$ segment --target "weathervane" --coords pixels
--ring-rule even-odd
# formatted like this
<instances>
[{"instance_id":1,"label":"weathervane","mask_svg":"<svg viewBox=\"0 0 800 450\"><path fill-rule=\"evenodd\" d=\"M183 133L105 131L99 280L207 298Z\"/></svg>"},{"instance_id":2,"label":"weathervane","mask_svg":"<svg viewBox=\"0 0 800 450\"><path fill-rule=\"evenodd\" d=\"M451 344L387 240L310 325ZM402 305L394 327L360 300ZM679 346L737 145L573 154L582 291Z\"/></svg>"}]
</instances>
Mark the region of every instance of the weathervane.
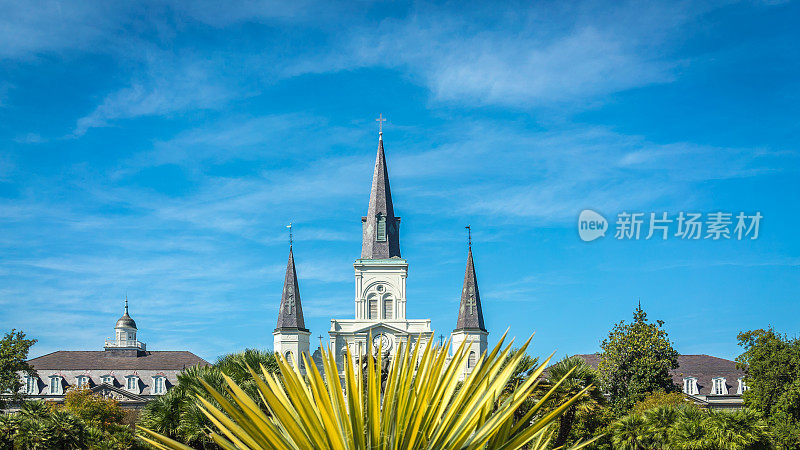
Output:
<instances>
[{"instance_id":1,"label":"weathervane","mask_svg":"<svg viewBox=\"0 0 800 450\"><path fill-rule=\"evenodd\" d=\"M466 228L468 232L468 244L471 249L471 227L472 226L468 225L464 228Z\"/></svg>"},{"instance_id":2,"label":"weathervane","mask_svg":"<svg viewBox=\"0 0 800 450\"><path fill-rule=\"evenodd\" d=\"M379 124L379 137L382 137L382 128L383 122L387 121L386 120L384 117L383 119L382 112L379 116L379 118L375 119Z\"/></svg>"},{"instance_id":3,"label":"weathervane","mask_svg":"<svg viewBox=\"0 0 800 450\"><path fill-rule=\"evenodd\" d=\"M292 230L293 224L291 221L290 224L285 227L289 229L289 237L290 249L292 248L293 242L293 235Z\"/></svg>"}]
</instances>

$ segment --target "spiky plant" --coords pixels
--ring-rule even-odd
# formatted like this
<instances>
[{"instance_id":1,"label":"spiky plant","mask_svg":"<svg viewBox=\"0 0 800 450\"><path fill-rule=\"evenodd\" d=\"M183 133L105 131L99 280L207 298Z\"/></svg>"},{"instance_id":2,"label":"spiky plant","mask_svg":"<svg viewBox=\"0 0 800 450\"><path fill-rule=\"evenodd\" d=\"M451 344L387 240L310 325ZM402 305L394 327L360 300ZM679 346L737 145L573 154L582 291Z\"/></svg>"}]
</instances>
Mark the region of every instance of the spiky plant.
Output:
<instances>
[{"instance_id":1,"label":"spiky plant","mask_svg":"<svg viewBox=\"0 0 800 450\"><path fill-rule=\"evenodd\" d=\"M748 409L744 409L733 412L721 412L710 410L704 422L707 441L717 448L723 450L744 450L768 448L767 426L763 418L755 411Z\"/></svg>"},{"instance_id":2,"label":"spiky plant","mask_svg":"<svg viewBox=\"0 0 800 450\"><path fill-rule=\"evenodd\" d=\"M614 449L623 450L640 450L649 448L646 424L644 417L640 414L630 414L620 419L612 425L612 431L613 435L612 440Z\"/></svg>"},{"instance_id":3,"label":"spiky plant","mask_svg":"<svg viewBox=\"0 0 800 450\"><path fill-rule=\"evenodd\" d=\"M503 364L512 346L503 347L505 334L492 351L482 356L473 371L457 390L467 355L464 344L455 351L452 361L448 356L450 341L442 347L429 342L422 349L418 341L414 348L402 347L392 359L384 388L380 384L381 356L368 358L365 369L347 351L342 385L333 356L322 348L323 376L308 359L305 364L309 371L305 377L281 356L279 361L280 375L269 373L262 365L261 376L250 368L251 375L257 384L259 400L250 397L230 378L226 376L227 394L233 401L206 383L207 391L220 407L198 396L199 406L216 428L208 433L214 441L224 449L455 449L517 449L527 444L531 449L543 449L549 442L554 421L582 395L585 390L551 411L545 412L540 408L554 392L555 386L519 421L513 421L514 413L536 388L538 379L550 358L542 364L510 395L501 397L502 391L529 344L530 338L509 362ZM147 442L160 449L185 449L189 447L143 428Z\"/></svg>"},{"instance_id":4,"label":"spiky plant","mask_svg":"<svg viewBox=\"0 0 800 450\"><path fill-rule=\"evenodd\" d=\"M670 431L676 420L677 411L674 407L668 406L660 406L644 412L643 416L646 424L650 445L654 448L669 448Z\"/></svg>"},{"instance_id":5,"label":"spiky plant","mask_svg":"<svg viewBox=\"0 0 800 450\"><path fill-rule=\"evenodd\" d=\"M596 386L598 381L596 372L581 358L577 356L568 356L554 364L548 369L546 389L560 382L555 390L552 402L557 405L564 402L573 397L590 386ZM588 412L597 409L604 400L602 393L595 387L593 387L560 416L557 436L554 442L554 446L558 447L566 444L575 419L576 412Z\"/></svg>"},{"instance_id":6,"label":"spiky plant","mask_svg":"<svg viewBox=\"0 0 800 450\"><path fill-rule=\"evenodd\" d=\"M669 431L669 441L672 448L683 450L703 450L710 447L706 440L706 431L704 427L704 413L697 407L693 405L687 405L679 408L676 414L675 421Z\"/></svg>"}]
</instances>

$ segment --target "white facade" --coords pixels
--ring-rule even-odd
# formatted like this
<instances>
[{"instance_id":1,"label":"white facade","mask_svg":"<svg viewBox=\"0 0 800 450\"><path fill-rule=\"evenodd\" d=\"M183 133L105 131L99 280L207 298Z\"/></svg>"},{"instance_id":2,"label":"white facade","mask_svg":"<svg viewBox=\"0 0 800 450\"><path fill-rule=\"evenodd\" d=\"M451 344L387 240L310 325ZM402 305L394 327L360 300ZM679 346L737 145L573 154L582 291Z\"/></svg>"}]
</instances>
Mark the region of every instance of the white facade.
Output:
<instances>
[{"instance_id":1,"label":"white facade","mask_svg":"<svg viewBox=\"0 0 800 450\"><path fill-rule=\"evenodd\" d=\"M479 330L455 330L451 333L452 341L451 348L454 353L464 342L467 358L465 364L463 376L469 375L473 370L481 356L488 350L488 332Z\"/></svg>"},{"instance_id":2,"label":"white facade","mask_svg":"<svg viewBox=\"0 0 800 450\"><path fill-rule=\"evenodd\" d=\"M401 346L416 345L417 340L423 347L433 337L429 319L406 319L406 281L408 273L408 264L405 259L397 258L388 259L359 259L354 262L355 276L355 319L331 319L329 348L335 356L337 364L342 369L347 347L354 358L376 352L380 347L384 353L394 355Z\"/></svg>"},{"instance_id":3,"label":"white facade","mask_svg":"<svg viewBox=\"0 0 800 450\"><path fill-rule=\"evenodd\" d=\"M278 329L273 332L274 338L273 348L275 352L282 355L292 364L300 363L301 370L304 370L303 361L301 354L305 354L307 358L310 362L309 344L310 336L310 332L294 329L290 330L284 329Z\"/></svg>"}]
</instances>

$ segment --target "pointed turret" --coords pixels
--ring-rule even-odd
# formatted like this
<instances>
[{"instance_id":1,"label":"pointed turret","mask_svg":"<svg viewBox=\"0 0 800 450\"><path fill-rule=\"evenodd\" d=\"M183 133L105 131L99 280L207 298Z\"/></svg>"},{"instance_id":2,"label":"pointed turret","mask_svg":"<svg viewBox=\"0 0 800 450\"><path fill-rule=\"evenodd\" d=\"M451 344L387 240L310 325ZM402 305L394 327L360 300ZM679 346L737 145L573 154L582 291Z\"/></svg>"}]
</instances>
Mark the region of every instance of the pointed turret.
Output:
<instances>
[{"instance_id":1,"label":"pointed turret","mask_svg":"<svg viewBox=\"0 0 800 450\"><path fill-rule=\"evenodd\" d=\"M467 265L464 280L456 330L475 330L486 331L484 323L480 298L473 260L471 245L469 247Z\"/></svg>"},{"instance_id":2,"label":"pointed turret","mask_svg":"<svg viewBox=\"0 0 800 450\"><path fill-rule=\"evenodd\" d=\"M276 330L285 330L290 329L302 331L308 331L305 327L298 284L292 248L290 245L290 252L286 270L284 285L280 305Z\"/></svg>"},{"instance_id":3,"label":"pointed turret","mask_svg":"<svg viewBox=\"0 0 800 450\"><path fill-rule=\"evenodd\" d=\"M395 217L394 213L385 155L382 137L382 133L380 133L378 150L375 165L367 215L362 217L363 233L361 259L386 259L394 257L400 258L399 235L399 217Z\"/></svg>"}]
</instances>

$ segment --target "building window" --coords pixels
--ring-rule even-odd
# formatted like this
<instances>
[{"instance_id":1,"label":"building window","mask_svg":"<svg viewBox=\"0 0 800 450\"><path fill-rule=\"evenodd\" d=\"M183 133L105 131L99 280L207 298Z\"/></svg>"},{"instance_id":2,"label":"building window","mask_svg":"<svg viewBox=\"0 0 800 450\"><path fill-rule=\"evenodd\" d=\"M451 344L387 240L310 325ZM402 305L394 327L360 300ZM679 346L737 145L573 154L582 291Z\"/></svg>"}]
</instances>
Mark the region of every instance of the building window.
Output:
<instances>
[{"instance_id":1,"label":"building window","mask_svg":"<svg viewBox=\"0 0 800 450\"><path fill-rule=\"evenodd\" d=\"M36 377L32 376L28 376L27 378L26 376L26 386L25 393L29 395L33 395L38 394L38 380Z\"/></svg>"},{"instance_id":2,"label":"building window","mask_svg":"<svg viewBox=\"0 0 800 450\"><path fill-rule=\"evenodd\" d=\"M726 378L719 377L712 379L712 395L726 395L727 393L726 382Z\"/></svg>"},{"instance_id":3,"label":"building window","mask_svg":"<svg viewBox=\"0 0 800 450\"><path fill-rule=\"evenodd\" d=\"M58 375L50 376L50 395L58 395L62 394L62 377Z\"/></svg>"},{"instance_id":4,"label":"building window","mask_svg":"<svg viewBox=\"0 0 800 450\"><path fill-rule=\"evenodd\" d=\"M697 395L698 393L697 382L696 378L692 377L687 377L689 378L684 378L684 383L683 392L689 395Z\"/></svg>"},{"instance_id":5,"label":"building window","mask_svg":"<svg viewBox=\"0 0 800 450\"><path fill-rule=\"evenodd\" d=\"M386 216L379 213L377 216L377 231L376 240L380 242L386 241Z\"/></svg>"},{"instance_id":6,"label":"building window","mask_svg":"<svg viewBox=\"0 0 800 450\"><path fill-rule=\"evenodd\" d=\"M739 378L738 379L738 383L737 394L742 395L748 388L744 380L745 379L741 377Z\"/></svg>"},{"instance_id":7,"label":"building window","mask_svg":"<svg viewBox=\"0 0 800 450\"><path fill-rule=\"evenodd\" d=\"M114 384L114 377L111 375L106 375L101 377L101 382L108 385L113 386Z\"/></svg>"},{"instance_id":8,"label":"building window","mask_svg":"<svg viewBox=\"0 0 800 450\"><path fill-rule=\"evenodd\" d=\"M383 299L383 315L384 319L393 319L393 298L390 294L386 294Z\"/></svg>"},{"instance_id":9,"label":"building window","mask_svg":"<svg viewBox=\"0 0 800 450\"><path fill-rule=\"evenodd\" d=\"M470 369L474 368L476 363L476 353L473 351L471 351L468 356L467 364L467 368Z\"/></svg>"},{"instance_id":10,"label":"building window","mask_svg":"<svg viewBox=\"0 0 800 450\"><path fill-rule=\"evenodd\" d=\"M166 391L166 378L163 376L154 376L153 379L153 388L152 390L154 395L163 395Z\"/></svg>"},{"instance_id":11,"label":"building window","mask_svg":"<svg viewBox=\"0 0 800 450\"><path fill-rule=\"evenodd\" d=\"M139 394L139 381L138 376L132 375L126 377L126 389L131 392Z\"/></svg>"},{"instance_id":12,"label":"building window","mask_svg":"<svg viewBox=\"0 0 800 450\"><path fill-rule=\"evenodd\" d=\"M290 365L293 364L293 356L291 351L286 351L284 355L285 358Z\"/></svg>"},{"instance_id":13,"label":"building window","mask_svg":"<svg viewBox=\"0 0 800 450\"><path fill-rule=\"evenodd\" d=\"M76 378L76 386L81 389L88 388L89 386L89 377L85 375L81 375Z\"/></svg>"},{"instance_id":14,"label":"building window","mask_svg":"<svg viewBox=\"0 0 800 450\"><path fill-rule=\"evenodd\" d=\"M375 294L371 294L368 298L368 307L369 309L368 314L368 318L374 320L378 319L378 298Z\"/></svg>"}]
</instances>

